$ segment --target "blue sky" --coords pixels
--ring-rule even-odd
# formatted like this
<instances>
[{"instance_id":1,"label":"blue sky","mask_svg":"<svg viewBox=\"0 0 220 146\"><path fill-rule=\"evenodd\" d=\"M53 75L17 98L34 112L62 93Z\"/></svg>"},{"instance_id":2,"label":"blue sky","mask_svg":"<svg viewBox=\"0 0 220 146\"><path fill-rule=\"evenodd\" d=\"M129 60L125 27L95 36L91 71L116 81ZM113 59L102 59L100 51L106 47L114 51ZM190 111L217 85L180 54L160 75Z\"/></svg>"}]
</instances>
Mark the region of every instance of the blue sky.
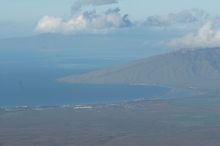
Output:
<instances>
[{"instance_id":1,"label":"blue sky","mask_svg":"<svg viewBox=\"0 0 220 146\"><path fill-rule=\"evenodd\" d=\"M67 16L69 15L70 7L76 0L40 0L36 1L24 0L20 1L8 0L0 0L1 5L0 6L1 11L0 16L1 20L6 20L11 19L15 21L19 21L23 20L26 21L31 20L35 20L43 15L48 15ZM166 13L173 12L185 9L198 8L203 9L211 13L216 14L220 14L219 9L219 1L217 0L189 0L179 1L181 0L153 0L155 1L147 0L140 0L136 1L132 0L119 0L119 6L123 12L127 13L135 18L142 18L149 15L158 15Z\"/></svg>"},{"instance_id":2,"label":"blue sky","mask_svg":"<svg viewBox=\"0 0 220 146\"><path fill-rule=\"evenodd\" d=\"M75 0L40 0L36 1L24 0L20 1L10 0L0 0L0 11L1 9L0 18L0 38L15 36L32 35L34 31L34 28L39 20L41 18L46 15L60 17L64 19L70 17L70 7L74 4ZM118 4L96 7L96 9L105 9L108 7L119 7L122 14L128 14L131 20L139 20L144 19L148 16L155 15L164 15L172 12L174 13L182 10L196 8L202 9L204 10L212 15L220 15L219 6L219 1L215 0L186 0L182 1L178 0L156 0L152 1L148 0L140 0L136 1L132 0L120 0ZM88 8L94 9L92 6Z\"/></svg>"},{"instance_id":3,"label":"blue sky","mask_svg":"<svg viewBox=\"0 0 220 146\"><path fill-rule=\"evenodd\" d=\"M202 9L212 14L220 14L219 7L218 8L219 1L217 0L181 0L152 0L140 0L136 1L132 0L121 0L120 2L120 6L123 11L127 12L135 18L140 18L140 19L150 15L161 15L173 12L177 12L182 10L187 9L197 8Z\"/></svg>"}]
</instances>

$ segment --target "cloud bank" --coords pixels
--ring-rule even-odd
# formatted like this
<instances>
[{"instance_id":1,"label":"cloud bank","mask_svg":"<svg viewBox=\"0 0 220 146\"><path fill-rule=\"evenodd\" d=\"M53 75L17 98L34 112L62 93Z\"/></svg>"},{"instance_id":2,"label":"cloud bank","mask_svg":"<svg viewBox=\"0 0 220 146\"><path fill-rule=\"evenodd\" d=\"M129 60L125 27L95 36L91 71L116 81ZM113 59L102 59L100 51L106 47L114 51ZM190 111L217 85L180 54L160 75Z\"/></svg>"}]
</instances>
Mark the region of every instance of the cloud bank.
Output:
<instances>
[{"instance_id":1,"label":"cloud bank","mask_svg":"<svg viewBox=\"0 0 220 146\"><path fill-rule=\"evenodd\" d=\"M67 20L62 19L62 18L51 16L45 16L43 17L39 20L35 30L39 33L62 33L66 34L85 33L105 33L110 31L111 30L128 27L132 24L128 17L128 15L122 15L119 8L111 9L106 10L104 13L100 14L97 13L96 10L90 11L82 11L83 7L92 6L96 6L109 5L113 4L118 3L118 0L79 0L75 2L71 8L71 16L72 17Z\"/></svg>"},{"instance_id":2,"label":"cloud bank","mask_svg":"<svg viewBox=\"0 0 220 146\"><path fill-rule=\"evenodd\" d=\"M118 8L113 9L109 9L101 13L97 13L96 10L90 11L86 10L82 11L82 7L92 5L92 6L107 5L117 3L117 0L82 0L77 2L71 7L72 14L69 19L65 19L57 17L51 16L45 16L40 19L36 27L36 32L41 33L61 33L65 34L88 33L105 33L110 32L113 30L121 30L119 29L134 27L130 30L141 30L140 33L148 33L149 29L151 31L156 29L168 31L175 31L175 33L182 32L186 32L193 31L206 22L212 19L209 14L202 10L198 9L194 9L186 10L175 13L171 13L167 15L163 16L150 16L146 18L148 19L142 20L130 20L127 14L124 15L120 13L120 9Z\"/></svg>"},{"instance_id":3,"label":"cloud bank","mask_svg":"<svg viewBox=\"0 0 220 146\"><path fill-rule=\"evenodd\" d=\"M108 32L109 30L113 30L115 29L128 27L132 25L132 24L127 15L122 15L121 16L119 7L114 9L110 9L106 10L103 14L97 14L96 10L92 11L86 11L79 14L80 15L72 16L69 20L65 20L61 18L50 16L44 16L38 23L36 29L37 32L44 33L66 33L64 34L72 33L93 32Z\"/></svg>"},{"instance_id":4,"label":"cloud bank","mask_svg":"<svg viewBox=\"0 0 220 146\"><path fill-rule=\"evenodd\" d=\"M207 48L220 47L220 29L216 29L213 21L209 21L203 25L197 32L188 34L180 38L175 39L168 42L168 45L174 48L183 48L190 49Z\"/></svg>"},{"instance_id":5,"label":"cloud bank","mask_svg":"<svg viewBox=\"0 0 220 146\"><path fill-rule=\"evenodd\" d=\"M201 22L207 21L205 20L209 19L209 14L202 10L198 9L191 9L189 10L185 10L175 13L171 13L167 15L163 16L150 16L144 21L144 25L148 26L149 27L168 27L176 25L180 25L191 24Z\"/></svg>"}]
</instances>

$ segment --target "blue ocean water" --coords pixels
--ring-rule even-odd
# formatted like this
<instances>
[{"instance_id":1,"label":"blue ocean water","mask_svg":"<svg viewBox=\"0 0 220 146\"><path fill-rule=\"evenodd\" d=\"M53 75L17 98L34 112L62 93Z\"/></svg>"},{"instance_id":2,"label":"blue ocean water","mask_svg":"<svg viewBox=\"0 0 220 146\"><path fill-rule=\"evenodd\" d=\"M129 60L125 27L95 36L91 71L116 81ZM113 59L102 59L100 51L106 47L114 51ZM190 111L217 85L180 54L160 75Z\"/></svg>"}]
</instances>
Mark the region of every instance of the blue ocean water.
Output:
<instances>
[{"instance_id":1,"label":"blue ocean water","mask_svg":"<svg viewBox=\"0 0 220 146\"><path fill-rule=\"evenodd\" d=\"M49 63L45 65L45 62L41 63L28 62L18 63L0 64L0 106L20 106L24 105L33 106L59 105L68 104L91 104L112 103L131 100L134 100L138 98L145 98L158 96L162 94L168 90L167 88L152 86L140 86L118 85L77 85L61 83L57 82L57 78L72 74L77 74L105 66L112 63L108 62L93 60L72 59L61 67L58 65L53 65ZM68 67L69 62L73 62L76 64Z\"/></svg>"}]
</instances>

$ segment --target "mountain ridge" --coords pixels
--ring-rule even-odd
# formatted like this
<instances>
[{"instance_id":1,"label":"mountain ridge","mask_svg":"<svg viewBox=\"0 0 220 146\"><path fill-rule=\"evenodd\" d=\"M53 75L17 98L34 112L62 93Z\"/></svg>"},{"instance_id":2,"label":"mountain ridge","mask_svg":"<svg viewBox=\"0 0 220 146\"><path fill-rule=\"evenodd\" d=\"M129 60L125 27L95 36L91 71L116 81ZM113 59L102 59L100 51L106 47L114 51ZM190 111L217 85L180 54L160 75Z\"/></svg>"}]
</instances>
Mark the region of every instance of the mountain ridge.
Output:
<instances>
[{"instance_id":1,"label":"mountain ridge","mask_svg":"<svg viewBox=\"0 0 220 146\"><path fill-rule=\"evenodd\" d=\"M128 84L159 85L184 87L197 88L215 88L220 86L220 48L205 48L207 49L187 50L181 50L159 55L135 61L124 65L120 65L115 67L110 67L106 69L102 69L80 75L74 76L70 76L59 79L59 81L64 82L70 83L89 84Z\"/></svg>"}]
</instances>

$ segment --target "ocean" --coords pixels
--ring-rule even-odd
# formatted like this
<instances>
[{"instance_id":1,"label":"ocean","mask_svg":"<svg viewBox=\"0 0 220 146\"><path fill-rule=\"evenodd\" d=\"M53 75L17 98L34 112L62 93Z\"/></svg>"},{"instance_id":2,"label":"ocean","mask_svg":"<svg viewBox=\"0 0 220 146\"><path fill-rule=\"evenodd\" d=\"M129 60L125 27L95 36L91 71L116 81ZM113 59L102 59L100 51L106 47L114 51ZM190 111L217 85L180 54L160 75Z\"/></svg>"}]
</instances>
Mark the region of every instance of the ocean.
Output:
<instances>
[{"instance_id":1,"label":"ocean","mask_svg":"<svg viewBox=\"0 0 220 146\"><path fill-rule=\"evenodd\" d=\"M54 105L75 104L93 104L114 103L139 99L146 98L150 98L159 96L164 93L168 90L167 88L154 86L128 85L81 85L61 83L56 80L59 78L68 75L73 74L77 74L85 72L106 66L116 64L117 60L99 59L86 59L76 58L74 59L67 59L61 63L54 63L43 61L28 62L28 61L23 62L19 62L4 64L0 64L0 106L48 106Z\"/></svg>"}]
</instances>

